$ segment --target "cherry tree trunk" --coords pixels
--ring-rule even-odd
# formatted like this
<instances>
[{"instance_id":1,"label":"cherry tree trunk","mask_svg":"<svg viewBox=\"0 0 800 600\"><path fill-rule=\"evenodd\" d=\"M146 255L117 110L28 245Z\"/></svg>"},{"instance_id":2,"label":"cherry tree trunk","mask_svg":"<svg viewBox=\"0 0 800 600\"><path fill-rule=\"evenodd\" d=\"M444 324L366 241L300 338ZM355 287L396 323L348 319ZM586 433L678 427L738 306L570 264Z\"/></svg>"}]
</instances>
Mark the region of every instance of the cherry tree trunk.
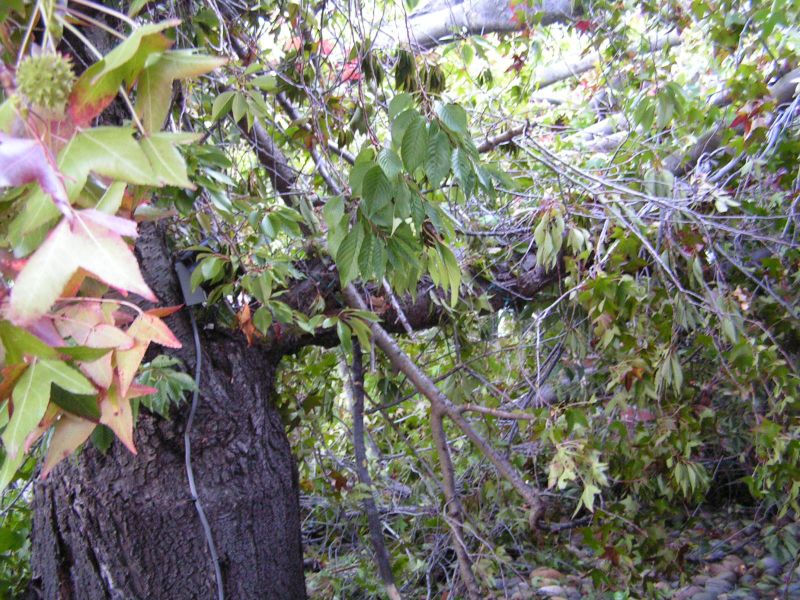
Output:
<instances>
[{"instance_id":1,"label":"cherry tree trunk","mask_svg":"<svg viewBox=\"0 0 800 600\"><path fill-rule=\"evenodd\" d=\"M33 542L34 580L46 600L169 599L217 598L214 566L190 491L184 461L184 432L190 406L187 401L170 421L145 413L137 420L135 437L137 456L116 441L105 455L89 447L74 460L67 460L35 488ZM219 556L226 598L305 599L296 468L282 422L270 401L275 369L281 356L247 345L243 336L213 331L202 331L203 364L199 404L191 434L193 474ZM136 248L146 280L164 305L181 303L163 235L154 226L145 226ZM193 338L186 307L167 320L184 347L175 353L192 373L195 365Z\"/></svg>"}]
</instances>

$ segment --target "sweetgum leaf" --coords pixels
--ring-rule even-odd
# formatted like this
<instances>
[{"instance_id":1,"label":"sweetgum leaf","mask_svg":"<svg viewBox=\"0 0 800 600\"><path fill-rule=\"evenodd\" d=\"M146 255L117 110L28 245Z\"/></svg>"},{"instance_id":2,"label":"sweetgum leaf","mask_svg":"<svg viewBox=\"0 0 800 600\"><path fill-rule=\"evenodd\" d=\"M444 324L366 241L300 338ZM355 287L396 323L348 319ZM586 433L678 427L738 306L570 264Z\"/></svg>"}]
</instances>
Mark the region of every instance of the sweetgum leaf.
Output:
<instances>
[{"instance_id":1,"label":"sweetgum leaf","mask_svg":"<svg viewBox=\"0 0 800 600\"><path fill-rule=\"evenodd\" d=\"M43 191L51 196L55 204L64 215L70 215L70 205L66 190L53 158L48 150L37 140L26 138L16 138L0 133L0 187L20 186L33 182L38 182Z\"/></svg>"}]
</instances>

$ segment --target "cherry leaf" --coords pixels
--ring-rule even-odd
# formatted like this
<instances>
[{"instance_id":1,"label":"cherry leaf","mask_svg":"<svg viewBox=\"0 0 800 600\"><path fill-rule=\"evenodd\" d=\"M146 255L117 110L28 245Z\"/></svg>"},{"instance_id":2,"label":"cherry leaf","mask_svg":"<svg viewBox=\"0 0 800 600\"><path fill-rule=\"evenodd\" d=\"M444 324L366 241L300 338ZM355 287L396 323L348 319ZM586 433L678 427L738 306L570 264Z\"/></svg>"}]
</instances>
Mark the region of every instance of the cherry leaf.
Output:
<instances>
[{"instance_id":1,"label":"cherry leaf","mask_svg":"<svg viewBox=\"0 0 800 600\"><path fill-rule=\"evenodd\" d=\"M103 282L123 292L132 292L154 302L156 298L143 279L133 252L119 234L78 216L71 223L64 220L51 232L47 239L31 257L17 278L11 292L7 315L15 324L26 324L45 314L61 294L65 286L78 270L82 269Z\"/></svg>"}]
</instances>

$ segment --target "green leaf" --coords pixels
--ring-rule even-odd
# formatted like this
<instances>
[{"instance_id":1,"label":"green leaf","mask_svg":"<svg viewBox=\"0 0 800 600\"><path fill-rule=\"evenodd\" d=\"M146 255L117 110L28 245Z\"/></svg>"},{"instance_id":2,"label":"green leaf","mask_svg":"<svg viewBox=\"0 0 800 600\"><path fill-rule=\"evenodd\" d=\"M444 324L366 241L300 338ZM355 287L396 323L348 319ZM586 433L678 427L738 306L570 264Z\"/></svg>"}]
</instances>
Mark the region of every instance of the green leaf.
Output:
<instances>
[{"instance_id":1,"label":"green leaf","mask_svg":"<svg viewBox=\"0 0 800 600\"><path fill-rule=\"evenodd\" d=\"M266 75L253 78L250 83L261 90L270 93L276 93L279 89L278 80L275 75Z\"/></svg>"},{"instance_id":2,"label":"green leaf","mask_svg":"<svg viewBox=\"0 0 800 600\"><path fill-rule=\"evenodd\" d=\"M336 324L337 335L343 348L347 354L352 354L352 333L350 329L343 321L339 320Z\"/></svg>"},{"instance_id":3,"label":"green leaf","mask_svg":"<svg viewBox=\"0 0 800 600\"><path fill-rule=\"evenodd\" d=\"M389 105L389 116L390 120L394 120L397 115L409 108L413 106L413 97L407 93L400 93L393 97Z\"/></svg>"},{"instance_id":4,"label":"green leaf","mask_svg":"<svg viewBox=\"0 0 800 600\"><path fill-rule=\"evenodd\" d=\"M231 91L225 91L215 99L212 106L211 118L214 122L225 116L230 109L235 92Z\"/></svg>"},{"instance_id":5,"label":"green leaf","mask_svg":"<svg viewBox=\"0 0 800 600\"><path fill-rule=\"evenodd\" d=\"M196 188L188 179L185 160L176 147L170 134L154 134L142 139L141 145L151 164L154 172L158 179L159 184L175 186L190 189Z\"/></svg>"},{"instance_id":6,"label":"green leaf","mask_svg":"<svg viewBox=\"0 0 800 600\"><path fill-rule=\"evenodd\" d=\"M83 189L91 172L124 182L141 185L159 185L159 182L146 155L133 137L134 132L133 128L117 127L99 127L85 130L74 137L61 152L57 161L60 172L69 174L64 179L68 197L74 201ZM21 214L14 220L9 228L9 237L13 245L17 245L25 235L40 227L57 219L60 213L50 198L41 189L37 189L27 201Z\"/></svg>"},{"instance_id":7,"label":"green leaf","mask_svg":"<svg viewBox=\"0 0 800 600\"><path fill-rule=\"evenodd\" d=\"M593 512L593 509L595 496L600 495L601 491L595 484L587 484L584 488L578 507L576 509L575 513L576 515L582 504L589 512Z\"/></svg>"},{"instance_id":8,"label":"green leaf","mask_svg":"<svg viewBox=\"0 0 800 600\"><path fill-rule=\"evenodd\" d=\"M386 225L384 212L387 208L391 208L392 186L380 166L374 165L364 176L362 187L362 196L364 201L362 205L364 213L371 220L375 220L376 224Z\"/></svg>"},{"instance_id":9,"label":"green leaf","mask_svg":"<svg viewBox=\"0 0 800 600\"><path fill-rule=\"evenodd\" d=\"M53 360L40 360L39 365L42 376L46 377L53 383L67 391L76 394L95 394L96 390L89 380L78 371L61 361Z\"/></svg>"},{"instance_id":10,"label":"green leaf","mask_svg":"<svg viewBox=\"0 0 800 600\"><path fill-rule=\"evenodd\" d=\"M412 122L420 117L419 113L415 110L409 109L400 113L392 122L391 128L392 146L396 148L401 148L402 140L407 129Z\"/></svg>"},{"instance_id":11,"label":"green leaf","mask_svg":"<svg viewBox=\"0 0 800 600\"><path fill-rule=\"evenodd\" d=\"M51 387L51 401L63 409L73 414L96 421L100 419L100 411L96 394L76 394L68 391L57 385Z\"/></svg>"},{"instance_id":12,"label":"green leaf","mask_svg":"<svg viewBox=\"0 0 800 600\"><path fill-rule=\"evenodd\" d=\"M257 309L253 315L253 322L256 327L262 334L266 335L272 324L272 315L268 308L262 306Z\"/></svg>"},{"instance_id":13,"label":"green leaf","mask_svg":"<svg viewBox=\"0 0 800 600\"><path fill-rule=\"evenodd\" d=\"M227 59L217 57L195 54L189 50L180 50L176 51L168 50L162 54L155 63L146 67L139 77L137 84L137 93L136 112L140 117L146 132L151 133L160 130L166 119L172 98L174 80L195 77L216 69L225 63Z\"/></svg>"},{"instance_id":14,"label":"green leaf","mask_svg":"<svg viewBox=\"0 0 800 600\"><path fill-rule=\"evenodd\" d=\"M116 215L122 203L126 187L125 182L118 181L114 181L106 190L95 206L96 210L112 215Z\"/></svg>"},{"instance_id":15,"label":"green leaf","mask_svg":"<svg viewBox=\"0 0 800 600\"><path fill-rule=\"evenodd\" d=\"M18 452L16 456L12 458L7 452L2 462L2 466L0 466L0 494L14 478L17 472L24 462L26 457L26 455L22 452Z\"/></svg>"},{"instance_id":16,"label":"green leaf","mask_svg":"<svg viewBox=\"0 0 800 600\"><path fill-rule=\"evenodd\" d=\"M442 259L443 264L446 270L451 296L450 302L451 306L455 306L458 300L462 274L458 263L452 250L448 247L443 245L438 246Z\"/></svg>"},{"instance_id":17,"label":"green leaf","mask_svg":"<svg viewBox=\"0 0 800 600\"><path fill-rule=\"evenodd\" d=\"M451 161L453 171L465 196L470 197L474 191L476 179L471 161L466 151L461 148L457 148L453 150Z\"/></svg>"},{"instance_id":18,"label":"green leaf","mask_svg":"<svg viewBox=\"0 0 800 600\"><path fill-rule=\"evenodd\" d=\"M133 292L152 301L157 300L142 278L136 258L128 245L118 233L82 217L78 212L71 223L65 219L53 230L47 239L31 257L17 277L11 292L8 314L12 321L19 325L30 323L46 313L61 294L66 284L78 270L82 269L107 284L121 290Z\"/></svg>"},{"instance_id":19,"label":"green leaf","mask_svg":"<svg viewBox=\"0 0 800 600\"><path fill-rule=\"evenodd\" d=\"M422 165L426 157L428 145L427 132L427 125L425 121L421 116L410 122L402 138L401 151L403 162L408 172L412 174L418 166Z\"/></svg>"},{"instance_id":20,"label":"green leaf","mask_svg":"<svg viewBox=\"0 0 800 600\"><path fill-rule=\"evenodd\" d=\"M396 153L392 149L386 148L378 153L376 160L388 178L393 179L402 171L403 165Z\"/></svg>"},{"instance_id":21,"label":"green leaf","mask_svg":"<svg viewBox=\"0 0 800 600\"><path fill-rule=\"evenodd\" d=\"M17 382L12 393L13 412L3 433L2 438L7 454L12 460L17 458L28 434L33 431L44 415L49 401L51 382L42 365L43 360L34 360Z\"/></svg>"},{"instance_id":22,"label":"green leaf","mask_svg":"<svg viewBox=\"0 0 800 600\"><path fill-rule=\"evenodd\" d=\"M358 260L361 277L365 279L371 278L379 282L383 277L385 271L386 259L386 250L385 245L382 240L375 236L367 236L364 240L361 246Z\"/></svg>"},{"instance_id":23,"label":"green leaf","mask_svg":"<svg viewBox=\"0 0 800 600\"><path fill-rule=\"evenodd\" d=\"M128 37L101 60L88 68L78 80L73 89L69 105L69 112L75 123L80 126L88 125L94 117L100 114L117 95L120 86L124 81L130 87L134 82L150 56L168 49L173 43L160 32L178 25L180 20L171 20L160 23L145 25L136 28Z\"/></svg>"},{"instance_id":24,"label":"green leaf","mask_svg":"<svg viewBox=\"0 0 800 600\"><path fill-rule=\"evenodd\" d=\"M44 358L55 359L58 355L56 351L37 337L24 329L13 325L7 321L0 321L0 335L5 353L5 364L22 363L26 355Z\"/></svg>"},{"instance_id":25,"label":"green leaf","mask_svg":"<svg viewBox=\"0 0 800 600\"><path fill-rule=\"evenodd\" d=\"M428 181L432 188L437 188L450 171L451 149L447 136L443 133L439 131L429 137L427 151L427 159L425 165L425 169Z\"/></svg>"},{"instance_id":26,"label":"green leaf","mask_svg":"<svg viewBox=\"0 0 800 600\"><path fill-rule=\"evenodd\" d=\"M339 272L342 288L359 276L359 269L358 260L359 254L364 237L363 229L360 223L357 223L355 227L351 230L340 244L336 257L336 262Z\"/></svg>"},{"instance_id":27,"label":"green leaf","mask_svg":"<svg viewBox=\"0 0 800 600\"><path fill-rule=\"evenodd\" d=\"M437 114L446 128L453 133L465 137L468 133L467 123L468 123L466 111L461 106L454 104L440 104L437 108Z\"/></svg>"},{"instance_id":28,"label":"green leaf","mask_svg":"<svg viewBox=\"0 0 800 600\"><path fill-rule=\"evenodd\" d=\"M247 114L247 109L248 107L246 99L244 95L240 93L235 93L232 104L232 110L233 118L236 123L239 123L243 117Z\"/></svg>"}]
</instances>

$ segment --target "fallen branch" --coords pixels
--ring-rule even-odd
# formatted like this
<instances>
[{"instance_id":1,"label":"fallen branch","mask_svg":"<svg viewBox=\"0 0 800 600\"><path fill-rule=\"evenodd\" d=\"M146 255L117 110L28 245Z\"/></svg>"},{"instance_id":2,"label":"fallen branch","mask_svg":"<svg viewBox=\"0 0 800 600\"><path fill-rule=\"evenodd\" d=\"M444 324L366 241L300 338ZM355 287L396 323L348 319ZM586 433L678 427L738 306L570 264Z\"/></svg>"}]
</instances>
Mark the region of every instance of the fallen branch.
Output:
<instances>
[{"instance_id":1,"label":"fallen branch","mask_svg":"<svg viewBox=\"0 0 800 600\"><path fill-rule=\"evenodd\" d=\"M353 341L353 361L350 380L351 410L353 421L353 440L356 463L356 472L360 483L369 488L369 494L361 501L367 516L368 526L376 563L388 597L392 600L401 600L401 596L394 581L389 558L382 532L382 525L372 491L373 483L367 465L366 449L364 443L364 377L362 357L362 351L357 337Z\"/></svg>"}]
</instances>

